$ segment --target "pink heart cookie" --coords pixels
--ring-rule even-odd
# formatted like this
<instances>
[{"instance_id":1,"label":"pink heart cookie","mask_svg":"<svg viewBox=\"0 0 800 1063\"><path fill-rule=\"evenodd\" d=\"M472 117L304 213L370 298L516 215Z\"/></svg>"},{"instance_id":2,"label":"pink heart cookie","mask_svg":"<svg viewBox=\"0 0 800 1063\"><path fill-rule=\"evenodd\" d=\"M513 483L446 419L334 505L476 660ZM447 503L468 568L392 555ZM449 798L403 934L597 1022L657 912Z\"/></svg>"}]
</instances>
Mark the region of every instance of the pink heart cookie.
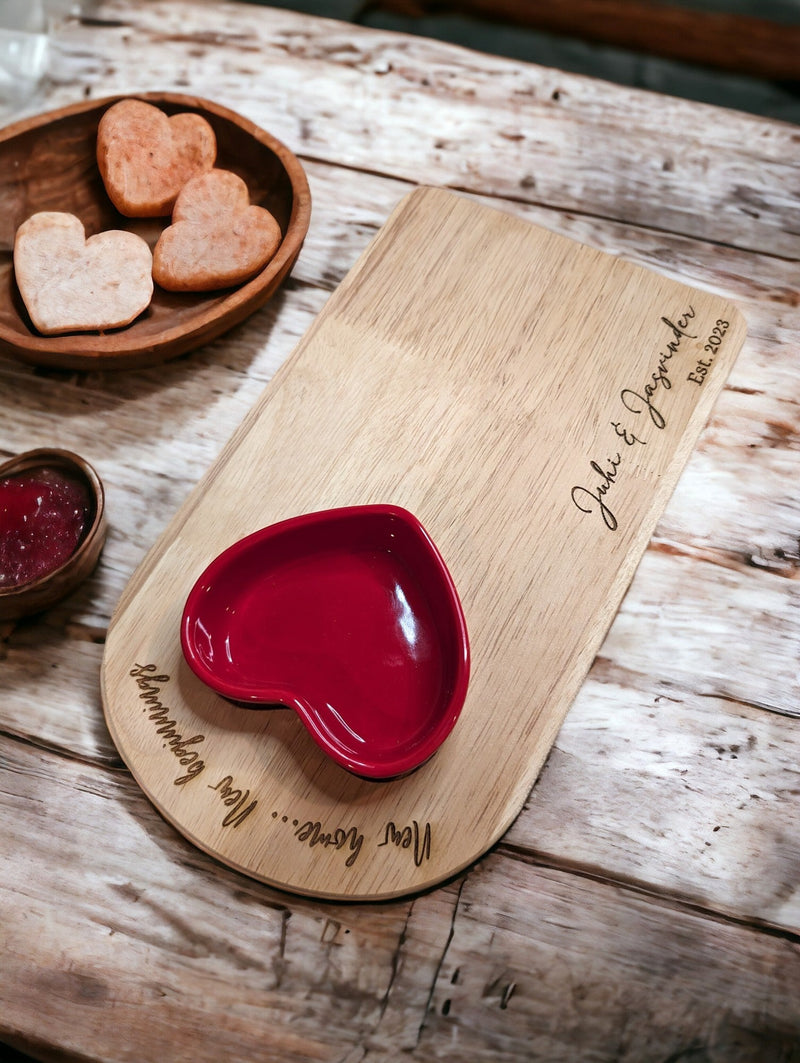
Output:
<instances>
[{"instance_id":1,"label":"pink heart cookie","mask_svg":"<svg viewBox=\"0 0 800 1063\"><path fill-rule=\"evenodd\" d=\"M157 217L169 214L182 187L191 178L214 167L217 149L214 131L206 119L189 111L169 117L157 107L137 99L124 99L115 104L105 112L98 126L96 151L98 165L109 197L122 215L133 217Z\"/></svg>"},{"instance_id":2,"label":"pink heart cookie","mask_svg":"<svg viewBox=\"0 0 800 1063\"><path fill-rule=\"evenodd\" d=\"M178 196L173 213L172 224L163 231L155 247L153 258L153 277L160 286L170 291L207 291L233 286L251 278L273 257L283 239L280 227L270 211L251 203L245 181L230 171L214 169L189 181Z\"/></svg>"},{"instance_id":3,"label":"pink heart cookie","mask_svg":"<svg viewBox=\"0 0 800 1063\"><path fill-rule=\"evenodd\" d=\"M146 242L135 234L118 230L106 231L86 239L83 224L75 215L59 212L41 212L31 216L17 230L14 248L14 268L18 287L33 324L42 334L51 335L67 332L102 330L126 326L146 309L152 297L152 255Z\"/></svg>"}]
</instances>

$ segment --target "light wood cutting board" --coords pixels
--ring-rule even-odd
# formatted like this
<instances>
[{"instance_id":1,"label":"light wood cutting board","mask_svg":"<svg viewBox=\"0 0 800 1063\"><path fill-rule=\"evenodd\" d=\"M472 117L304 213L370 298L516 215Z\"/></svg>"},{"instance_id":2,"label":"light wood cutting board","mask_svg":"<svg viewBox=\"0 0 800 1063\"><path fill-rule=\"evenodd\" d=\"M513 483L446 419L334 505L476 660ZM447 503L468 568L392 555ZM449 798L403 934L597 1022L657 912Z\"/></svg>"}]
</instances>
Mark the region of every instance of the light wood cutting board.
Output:
<instances>
[{"instance_id":1,"label":"light wood cutting board","mask_svg":"<svg viewBox=\"0 0 800 1063\"><path fill-rule=\"evenodd\" d=\"M503 834L520 810L613 617L661 513L744 340L745 322L731 304L443 190L420 189L402 201L135 574L119 604L108 637L101 676L106 717L118 749L149 799L185 836L229 866L287 890L331 898L386 898L427 888L473 862ZM367 503L394 503L413 511L436 542L459 589L471 638L472 668L466 703L454 731L430 761L410 776L387 782L364 782L326 758L290 710L240 708L207 690L183 661L178 634L184 601L201 571L223 548L259 528L300 513Z\"/></svg>"}]
</instances>

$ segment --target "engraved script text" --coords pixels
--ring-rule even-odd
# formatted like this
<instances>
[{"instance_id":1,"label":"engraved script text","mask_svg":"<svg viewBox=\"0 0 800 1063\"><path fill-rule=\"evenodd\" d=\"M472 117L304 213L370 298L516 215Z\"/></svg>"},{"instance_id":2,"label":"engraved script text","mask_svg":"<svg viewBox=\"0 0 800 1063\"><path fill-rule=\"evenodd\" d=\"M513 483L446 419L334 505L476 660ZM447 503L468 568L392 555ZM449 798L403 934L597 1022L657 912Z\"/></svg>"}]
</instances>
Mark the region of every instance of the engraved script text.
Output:
<instances>
[{"instance_id":1,"label":"engraved script text","mask_svg":"<svg viewBox=\"0 0 800 1063\"><path fill-rule=\"evenodd\" d=\"M143 712L147 713L149 719L155 726L156 733L163 740L162 747L171 751L185 771L173 780L175 786L182 786L200 774L204 770L205 764L197 750L189 747L200 745L205 739L205 735L199 734L186 738L179 732L176 720L170 718L172 710L163 703L160 696L164 685L170 681L170 676L165 674L157 674L157 666L153 664L135 664L129 673L135 680L141 692L138 697L144 702Z\"/></svg>"}]
</instances>

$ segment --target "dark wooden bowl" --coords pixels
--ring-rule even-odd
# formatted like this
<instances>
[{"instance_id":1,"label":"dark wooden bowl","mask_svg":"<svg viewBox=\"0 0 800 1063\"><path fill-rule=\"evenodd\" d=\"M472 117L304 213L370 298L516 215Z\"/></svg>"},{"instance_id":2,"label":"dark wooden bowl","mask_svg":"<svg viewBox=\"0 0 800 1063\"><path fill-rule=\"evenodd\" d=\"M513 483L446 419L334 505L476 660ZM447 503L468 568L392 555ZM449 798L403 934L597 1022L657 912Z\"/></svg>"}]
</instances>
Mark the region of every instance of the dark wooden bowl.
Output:
<instances>
[{"instance_id":1,"label":"dark wooden bowl","mask_svg":"<svg viewBox=\"0 0 800 1063\"><path fill-rule=\"evenodd\" d=\"M15 231L31 214L40 211L63 211L75 214L83 221L87 237L104 230L125 229L141 235L152 248L169 219L129 219L118 213L107 195L96 162L96 133L102 113L123 96L84 102L18 122L0 132L0 351L34 364L77 369L133 368L159 363L212 340L263 305L289 273L301 249L310 221L310 194L304 169L292 152L262 129L226 108L192 96L170 93L146 93L136 96L155 105L169 115L190 110L205 117L213 126L218 144L217 167L238 173L248 185L252 202L272 211L284 236L275 257L250 281L229 290L201 293L168 293L156 286L150 308L130 325L114 331L43 336L33 327L17 287L12 266Z\"/></svg>"},{"instance_id":2,"label":"dark wooden bowl","mask_svg":"<svg viewBox=\"0 0 800 1063\"><path fill-rule=\"evenodd\" d=\"M16 456L0 465L0 479L38 469L56 469L73 478L83 482L88 489L92 504L86 529L76 549L68 560L58 568L33 581L13 587L0 588L0 620L11 620L42 611L70 593L91 574L97 563L105 541L107 529L103 485L97 473L89 463L73 452L61 449L38 448Z\"/></svg>"}]
</instances>

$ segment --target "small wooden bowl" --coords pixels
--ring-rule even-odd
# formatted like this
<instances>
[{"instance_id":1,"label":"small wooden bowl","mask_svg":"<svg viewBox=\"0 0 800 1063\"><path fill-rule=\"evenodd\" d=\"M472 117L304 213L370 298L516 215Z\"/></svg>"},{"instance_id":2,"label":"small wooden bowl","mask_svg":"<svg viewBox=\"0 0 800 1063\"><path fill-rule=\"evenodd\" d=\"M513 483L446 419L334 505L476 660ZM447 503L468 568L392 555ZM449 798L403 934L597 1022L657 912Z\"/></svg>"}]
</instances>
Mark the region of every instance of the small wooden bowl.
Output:
<instances>
[{"instance_id":1,"label":"small wooden bowl","mask_svg":"<svg viewBox=\"0 0 800 1063\"><path fill-rule=\"evenodd\" d=\"M128 327L112 331L43 336L32 325L14 279L13 248L17 227L37 211L62 211L75 214L84 224L87 237L108 229L125 229L141 235L152 248L169 219L128 219L117 212L107 195L96 161L96 132L103 113L123 96L87 101L19 122L0 131L0 350L29 363L75 369L135 368L160 363L212 340L266 303L290 271L302 247L310 220L310 194L305 173L298 159L271 135L228 109L193 96L170 93L145 93L135 96L161 108L168 116L180 111L196 112L210 121L218 141L217 167L238 173L247 183L252 203L263 206L276 217L284 237L274 257L255 278L233 289L200 293L169 293L156 286L150 308Z\"/></svg>"},{"instance_id":2,"label":"small wooden bowl","mask_svg":"<svg viewBox=\"0 0 800 1063\"><path fill-rule=\"evenodd\" d=\"M97 563L105 541L107 529L103 485L97 473L91 465L75 453L60 449L39 448L20 454L0 465L0 479L38 469L56 469L84 483L88 488L92 505L87 526L75 551L64 564L40 578L24 584L0 589L0 620L11 620L42 611L70 593L91 574Z\"/></svg>"}]
</instances>

